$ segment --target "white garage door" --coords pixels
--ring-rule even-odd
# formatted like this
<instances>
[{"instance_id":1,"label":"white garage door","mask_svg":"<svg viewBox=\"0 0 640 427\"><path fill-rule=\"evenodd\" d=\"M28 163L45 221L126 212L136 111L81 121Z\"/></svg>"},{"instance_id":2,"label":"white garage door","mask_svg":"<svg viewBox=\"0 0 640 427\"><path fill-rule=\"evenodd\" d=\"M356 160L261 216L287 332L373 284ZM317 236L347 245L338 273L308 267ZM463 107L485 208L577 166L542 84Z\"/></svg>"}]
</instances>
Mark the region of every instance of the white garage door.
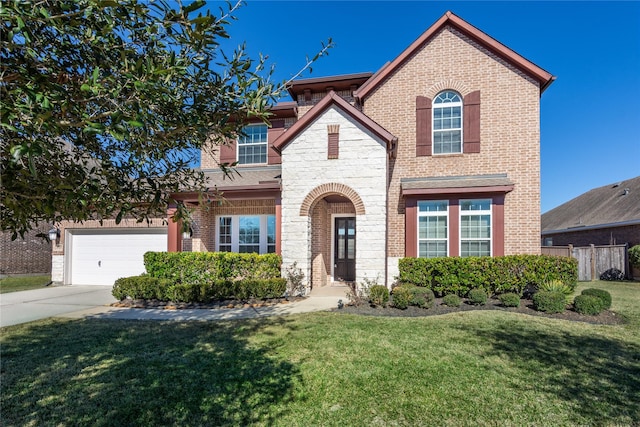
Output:
<instances>
[{"instance_id":1,"label":"white garage door","mask_svg":"<svg viewBox=\"0 0 640 427\"><path fill-rule=\"evenodd\" d=\"M145 272L143 256L146 251L167 251L167 238L166 229L145 229L143 230L76 230L70 233L71 240L68 253L70 260L70 283L77 285L113 285L116 279L123 277L138 275Z\"/></svg>"}]
</instances>

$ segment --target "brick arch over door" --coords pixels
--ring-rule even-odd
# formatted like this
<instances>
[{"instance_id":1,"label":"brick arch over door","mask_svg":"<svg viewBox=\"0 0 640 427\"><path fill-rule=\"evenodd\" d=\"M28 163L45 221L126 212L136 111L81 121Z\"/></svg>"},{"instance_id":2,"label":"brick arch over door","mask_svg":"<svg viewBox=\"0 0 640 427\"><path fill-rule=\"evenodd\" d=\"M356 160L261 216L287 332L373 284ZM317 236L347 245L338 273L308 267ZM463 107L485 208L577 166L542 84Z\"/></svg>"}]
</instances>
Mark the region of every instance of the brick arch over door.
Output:
<instances>
[{"instance_id":1,"label":"brick arch over door","mask_svg":"<svg viewBox=\"0 0 640 427\"><path fill-rule=\"evenodd\" d=\"M354 205L356 215L365 215L365 209L364 204L356 191L346 185L338 183L327 183L314 188L305 198L300 209L300 216L308 216L316 202L324 197L331 195L339 195L348 198Z\"/></svg>"}]
</instances>

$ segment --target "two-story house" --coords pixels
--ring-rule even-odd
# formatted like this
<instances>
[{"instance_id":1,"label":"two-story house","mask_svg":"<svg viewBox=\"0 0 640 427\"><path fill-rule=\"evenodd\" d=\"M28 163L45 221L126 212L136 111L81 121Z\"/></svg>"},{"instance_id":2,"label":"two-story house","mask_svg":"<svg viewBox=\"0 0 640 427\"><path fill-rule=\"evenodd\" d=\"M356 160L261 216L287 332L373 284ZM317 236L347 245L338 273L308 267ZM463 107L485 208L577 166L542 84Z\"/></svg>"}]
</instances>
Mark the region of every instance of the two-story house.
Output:
<instances>
[{"instance_id":1,"label":"two-story house","mask_svg":"<svg viewBox=\"0 0 640 427\"><path fill-rule=\"evenodd\" d=\"M342 281L362 282L365 277L390 285L398 272L398 260L403 257L477 256L540 252L540 95L556 78L541 68L448 11L393 60L376 72L333 76L294 81L289 90L293 101L273 106L271 124L252 123L235 143L202 152L201 167L210 178L211 188L222 194L222 199L195 210L191 238L183 242L180 224L169 222L167 244L168 250L219 251L281 253L284 268L295 264L304 271L309 287L319 287ZM219 170L219 163L238 162L236 178L230 180ZM196 194L184 193L175 196L187 202L198 203Z\"/></svg>"}]
</instances>

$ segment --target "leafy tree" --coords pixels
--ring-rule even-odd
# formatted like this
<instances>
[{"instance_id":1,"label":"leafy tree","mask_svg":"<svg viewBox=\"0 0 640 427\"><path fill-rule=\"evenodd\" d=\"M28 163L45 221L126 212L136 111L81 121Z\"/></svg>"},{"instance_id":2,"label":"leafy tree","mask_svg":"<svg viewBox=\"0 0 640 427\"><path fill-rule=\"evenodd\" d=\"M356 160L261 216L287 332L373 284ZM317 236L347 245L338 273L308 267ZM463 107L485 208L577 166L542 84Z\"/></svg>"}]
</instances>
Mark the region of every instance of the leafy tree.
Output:
<instances>
[{"instance_id":1,"label":"leafy tree","mask_svg":"<svg viewBox=\"0 0 640 427\"><path fill-rule=\"evenodd\" d=\"M140 221L166 213L170 194L186 189L206 193L206 183L202 173L191 168L201 149L212 149L236 137L249 118L269 119L268 106L279 97L288 82L272 82L273 68L266 69L266 58L251 59L242 44L227 56L221 50L220 41L229 37L226 29L240 3L228 4L215 15L204 9L206 1L171 5L164 0L141 2L134 0L3 0L0 9L0 69L1 219L1 230L12 232L14 238L41 222L114 218L119 222L124 216L132 216ZM315 56L307 61L295 78L333 45L330 39ZM186 208L180 204L175 218L188 218ZM224 170L233 165L220 165Z\"/></svg>"}]
</instances>

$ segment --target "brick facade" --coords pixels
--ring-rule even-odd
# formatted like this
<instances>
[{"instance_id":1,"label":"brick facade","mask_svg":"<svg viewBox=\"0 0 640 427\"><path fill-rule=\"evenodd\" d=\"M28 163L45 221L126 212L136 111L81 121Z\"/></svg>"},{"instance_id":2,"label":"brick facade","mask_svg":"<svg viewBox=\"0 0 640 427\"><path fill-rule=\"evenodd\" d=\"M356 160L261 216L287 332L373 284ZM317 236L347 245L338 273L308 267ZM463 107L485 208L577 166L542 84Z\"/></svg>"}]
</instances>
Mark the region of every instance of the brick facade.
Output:
<instances>
[{"instance_id":1,"label":"brick facade","mask_svg":"<svg viewBox=\"0 0 640 427\"><path fill-rule=\"evenodd\" d=\"M26 274L45 274L51 272L51 242L45 237L38 237L37 234L42 233L46 235L50 227L45 226L24 234L24 238L19 237L15 240L11 241L11 234L6 232L0 234L0 277L5 275Z\"/></svg>"},{"instance_id":2,"label":"brick facade","mask_svg":"<svg viewBox=\"0 0 640 427\"><path fill-rule=\"evenodd\" d=\"M546 232L543 236L543 241L548 238L552 238L553 246L565 246L571 244L574 246L605 245L628 244L629 248L640 244L640 225L631 225L629 226L598 228L583 230L567 231L560 233L556 233L550 234Z\"/></svg>"},{"instance_id":3,"label":"brick facade","mask_svg":"<svg viewBox=\"0 0 640 427\"><path fill-rule=\"evenodd\" d=\"M397 154L390 164L388 229L403 230L405 226L404 205L400 190L400 178L411 177L454 176L505 173L515 183L514 190L505 196L505 254L526 253L539 254L540 212L540 198L539 83L453 28L446 27L436 35L365 100L363 112L399 138ZM480 153L422 157L417 157L415 144L416 132L415 110L416 96L423 95L431 98L445 88L454 89L464 96L473 91L481 91L481 134ZM405 252L404 233L389 233L389 257L403 257Z\"/></svg>"}]
</instances>

